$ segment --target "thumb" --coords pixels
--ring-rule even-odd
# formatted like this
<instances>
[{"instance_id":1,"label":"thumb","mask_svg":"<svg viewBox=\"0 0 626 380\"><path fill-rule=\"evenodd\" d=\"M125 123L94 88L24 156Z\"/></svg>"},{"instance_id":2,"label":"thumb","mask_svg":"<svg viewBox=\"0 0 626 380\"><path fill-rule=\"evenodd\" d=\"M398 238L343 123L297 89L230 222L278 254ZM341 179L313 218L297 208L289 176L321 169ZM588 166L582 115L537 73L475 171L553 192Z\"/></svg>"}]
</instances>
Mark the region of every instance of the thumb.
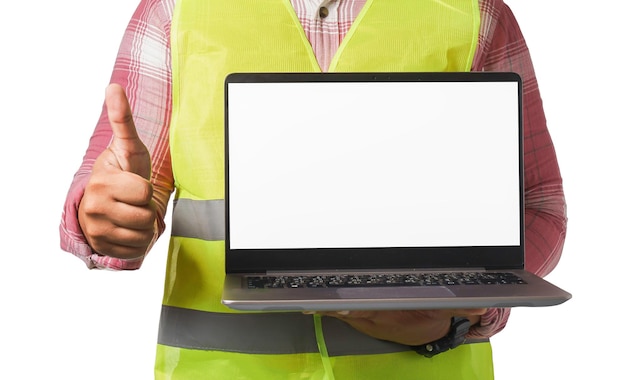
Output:
<instances>
[{"instance_id":1,"label":"thumb","mask_svg":"<svg viewBox=\"0 0 626 380\"><path fill-rule=\"evenodd\" d=\"M109 146L109 150L113 152L120 169L137 174L148 180L150 179L151 173L151 163L149 153L147 149L140 139L136 130L133 119L129 103L123 88L117 84L111 84L106 88L105 99L108 117L113 133L113 138Z\"/></svg>"}]
</instances>

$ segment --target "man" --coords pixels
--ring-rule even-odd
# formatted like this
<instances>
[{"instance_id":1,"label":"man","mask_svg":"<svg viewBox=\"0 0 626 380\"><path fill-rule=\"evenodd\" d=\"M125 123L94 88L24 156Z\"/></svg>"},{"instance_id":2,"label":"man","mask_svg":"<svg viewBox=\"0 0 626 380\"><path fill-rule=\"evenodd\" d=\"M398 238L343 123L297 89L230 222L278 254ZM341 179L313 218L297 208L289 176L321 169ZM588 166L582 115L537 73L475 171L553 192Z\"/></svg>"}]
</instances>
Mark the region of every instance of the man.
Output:
<instances>
[{"instance_id":1,"label":"man","mask_svg":"<svg viewBox=\"0 0 626 380\"><path fill-rule=\"evenodd\" d=\"M143 0L133 18L121 46L112 79L106 94L106 106L80 170L70 189L61 226L62 247L82 258L90 268L137 269L164 226L164 214L171 192L176 190L175 202L182 199L218 206L223 198L223 144L222 85L225 73L239 71L516 71L524 78L526 208L528 269L544 276L558 263L565 235L566 219L560 173L543 114L543 110L528 51L512 13L500 0L461 0L408 2L400 0L253 1ZM223 276L223 238L217 234L200 238L186 235L185 224L208 220L220 224L220 212L189 216L175 206L156 365L156 378L403 378L451 378L486 379L493 376L489 345L485 340L505 327L509 309L325 313L329 318L294 313L250 314L233 312L219 303ZM465 317L472 324L466 336L467 343L429 358L416 353L414 347L444 339L457 331L451 317ZM342 342L341 348L325 344L325 334Z\"/></svg>"}]
</instances>

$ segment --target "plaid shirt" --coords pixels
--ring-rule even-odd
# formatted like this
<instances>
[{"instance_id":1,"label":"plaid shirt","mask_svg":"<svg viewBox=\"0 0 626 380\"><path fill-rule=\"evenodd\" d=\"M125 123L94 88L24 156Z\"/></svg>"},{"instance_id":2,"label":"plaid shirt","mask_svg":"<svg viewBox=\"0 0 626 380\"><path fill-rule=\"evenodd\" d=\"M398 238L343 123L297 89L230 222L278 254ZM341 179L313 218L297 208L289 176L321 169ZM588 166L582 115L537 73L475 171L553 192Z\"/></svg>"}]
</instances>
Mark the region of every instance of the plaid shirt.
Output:
<instances>
[{"instance_id":1,"label":"plaid shirt","mask_svg":"<svg viewBox=\"0 0 626 380\"><path fill-rule=\"evenodd\" d=\"M526 44L512 12L501 0L480 0L481 24L477 49L473 63L472 71L513 71L522 75L524 86L524 140L526 223L527 268L543 277L557 265L563 247L567 219L561 177L550 135L547 129L542 104L530 56ZM134 14L125 32L112 74L111 82L119 83L125 88L133 113L137 129L152 158L154 195L158 208L158 235L165 230L164 215L174 186L169 147L169 131L171 111L170 27L175 0L142 0ZM77 210L95 159L109 144L113 134L104 111L97 125L82 163L74 178L68 193L60 226L61 248L79 257L91 268L126 270L140 268L143 259L123 260L100 255L92 251L86 242L78 223ZM315 53L321 69L325 71L338 47L366 0L291 0ZM481 326L472 328L469 337L489 337L502 329L507 322L509 309L492 309L482 317ZM322 6L326 8L322 18L320 10Z\"/></svg>"}]
</instances>

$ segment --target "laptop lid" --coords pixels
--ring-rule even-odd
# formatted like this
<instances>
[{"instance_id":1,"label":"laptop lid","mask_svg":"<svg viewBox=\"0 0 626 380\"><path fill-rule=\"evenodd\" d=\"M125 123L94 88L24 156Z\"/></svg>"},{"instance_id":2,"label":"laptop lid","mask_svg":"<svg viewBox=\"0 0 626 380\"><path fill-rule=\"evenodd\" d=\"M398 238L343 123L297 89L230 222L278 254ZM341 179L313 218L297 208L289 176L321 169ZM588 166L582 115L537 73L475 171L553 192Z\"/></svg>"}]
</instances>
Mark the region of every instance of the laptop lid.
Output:
<instances>
[{"instance_id":1,"label":"laptop lid","mask_svg":"<svg viewBox=\"0 0 626 380\"><path fill-rule=\"evenodd\" d=\"M313 270L425 268L524 268L521 78L515 73L473 72L471 73L240 73L228 75L225 83L226 241L226 273Z\"/></svg>"}]
</instances>

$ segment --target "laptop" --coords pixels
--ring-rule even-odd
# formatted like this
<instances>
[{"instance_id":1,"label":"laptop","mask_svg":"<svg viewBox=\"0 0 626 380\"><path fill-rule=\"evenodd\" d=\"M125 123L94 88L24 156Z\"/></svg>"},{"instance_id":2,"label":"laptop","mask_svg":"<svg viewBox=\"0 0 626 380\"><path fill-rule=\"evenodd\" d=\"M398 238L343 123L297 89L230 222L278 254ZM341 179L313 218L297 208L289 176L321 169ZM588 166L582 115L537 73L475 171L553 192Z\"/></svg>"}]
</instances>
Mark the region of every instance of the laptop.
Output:
<instances>
[{"instance_id":1,"label":"laptop","mask_svg":"<svg viewBox=\"0 0 626 380\"><path fill-rule=\"evenodd\" d=\"M517 74L485 72L449 73L237 73L227 76L225 83L225 278L222 303L233 309L252 311L285 311L380 310L544 306L561 304L570 298L571 294L524 270L524 223L521 79Z\"/></svg>"}]
</instances>

